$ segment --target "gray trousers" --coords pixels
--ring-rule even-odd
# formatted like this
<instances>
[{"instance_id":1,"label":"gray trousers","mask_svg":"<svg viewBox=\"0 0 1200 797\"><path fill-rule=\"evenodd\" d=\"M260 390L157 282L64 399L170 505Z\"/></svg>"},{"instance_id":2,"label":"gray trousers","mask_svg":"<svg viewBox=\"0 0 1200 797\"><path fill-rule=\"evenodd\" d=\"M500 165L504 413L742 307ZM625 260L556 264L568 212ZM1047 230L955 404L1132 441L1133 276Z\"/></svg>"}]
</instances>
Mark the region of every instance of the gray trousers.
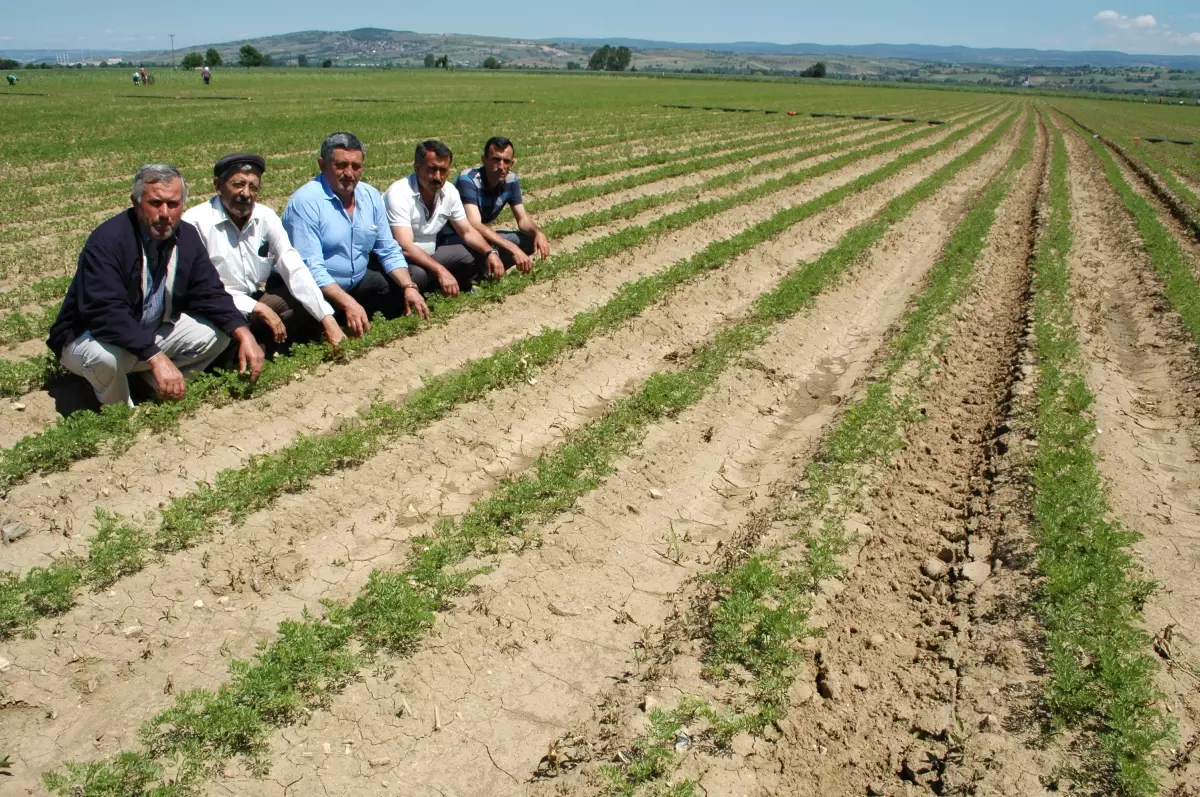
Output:
<instances>
[{"instance_id":1,"label":"gray trousers","mask_svg":"<svg viewBox=\"0 0 1200 797\"><path fill-rule=\"evenodd\" d=\"M65 369L88 380L102 404L124 403L133 406L127 377L129 373L145 372L145 378L155 387L148 362L138 360L136 356L121 347L96 340L88 331L64 345L60 362ZM202 317L193 317L182 313L177 321L160 325L155 332L155 341L158 346L185 376L201 371L214 361L227 346L230 337Z\"/></svg>"}]
</instances>

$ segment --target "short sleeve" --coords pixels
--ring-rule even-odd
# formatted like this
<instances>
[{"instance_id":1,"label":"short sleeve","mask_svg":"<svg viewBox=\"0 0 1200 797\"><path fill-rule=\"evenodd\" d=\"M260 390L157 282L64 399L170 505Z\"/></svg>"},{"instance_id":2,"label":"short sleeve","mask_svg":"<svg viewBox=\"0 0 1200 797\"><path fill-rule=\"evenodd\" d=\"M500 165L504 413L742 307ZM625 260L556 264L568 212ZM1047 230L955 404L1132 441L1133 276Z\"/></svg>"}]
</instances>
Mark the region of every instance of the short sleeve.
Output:
<instances>
[{"instance_id":1,"label":"short sleeve","mask_svg":"<svg viewBox=\"0 0 1200 797\"><path fill-rule=\"evenodd\" d=\"M463 204L473 204L479 207L480 201L477 187L469 170L459 175L455 183L457 189Z\"/></svg>"},{"instance_id":2,"label":"short sleeve","mask_svg":"<svg viewBox=\"0 0 1200 797\"><path fill-rule=\"evenodd\" d=\"M412 203L407 180L400 180L393 183L386 191L383 196L389 226L411 227Z\"/></svg>"},{"instance_id":3,"label":"short sleeve","mask_svg":"<svg viewBox=\"0 0 1200 797\"><path fill-rule=\"evenodd\" d=\"M515 175L510 175L509 180L509 204L514 206L523 204L522 193L519 180Z\"/></svg>"},{"instance_id":4,"label":"short sleeve","mask_svg":"<svg viewBox=\"0 0 1200 797\"><path fill-rule=\"evenodd\" d=\"M447 184L444 189L446 197L446 212L450 221L466 221L466 217L464 205L457 189L453 185Z\"/></svg>"}]
</instances>

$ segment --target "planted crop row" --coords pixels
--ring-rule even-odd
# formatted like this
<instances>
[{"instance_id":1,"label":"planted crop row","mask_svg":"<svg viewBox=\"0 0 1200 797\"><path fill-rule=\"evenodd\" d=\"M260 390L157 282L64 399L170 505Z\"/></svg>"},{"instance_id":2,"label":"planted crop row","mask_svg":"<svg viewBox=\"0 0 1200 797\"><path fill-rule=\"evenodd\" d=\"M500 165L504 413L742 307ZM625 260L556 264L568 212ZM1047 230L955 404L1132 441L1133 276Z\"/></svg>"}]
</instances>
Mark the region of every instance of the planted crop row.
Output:
<instances>
[{"instance_id":1,"label":"planted crop row","mask_svg":"<svg viewBox=\"0 0 1200 797\"><path fill-rule=\"evenodd\" d=\"M920 382L897 384L899 376L919 360L918 375L930 367L929 349L968 286L1002 201L1031 155L1034 132L1032 116L1019 148L1004 172L981 193L944 248L930 274L928 284L889 342L880 372L863 398L852 404L823 443L820 453L806 469L804 490L797 503L780 514L800 528L783 540L742 556L731 556L710 579L718 593L706 615L696 618L708 642L703 661L710 680L751 677L752 703L724 710L686 694L677 708L652 718L649 732L633 744L628 762L602 767L607 797L633 797L638 794L695 795L694 785L686 780L667 788L679 762L672 743L660 731L668 725L673 729L702 717L710 721L704 739L723 750L738 732L760 733L787 713L787 694L803 658L796 643L812 633L808 621L822 582L845 573L838 560L855 542L844 526L864 491L869 474L886 467L893 453L903 445L903 427L918 421ZM856 228L811 268L840 272L924 199L982 153L970 151L890 205L880 217Z\"/></svg>"},{"instance_id":2,"label":"planted crop row","mask_svg":"<svg viewBox=\"0 0 1200 797\"><path fill-rule=\"evenodd\" d=\"M1101 140L1085 134L1082 139L1087 142L1101 162L1108 181L1134 219L1148 257L1164 286L1164 292L1194 344L1200 344L1200 287L1184 252L1175 238L1159 218L1156 208L1126 182L1116 161Z\"/></svg>"},{"instance_id":3,"label":"planted crop row","mask_svg":"<svg viewBox=\"0 0 1200 797\"><path fill-rule=\"evenodd\" d=\"M809 306L814 295L801 266L773 290L759 298L745 319L723 330L677 371L655 373L636 394L618 401L608 414L573 434L554 451L542 456L527 474L503 484L493 495L477 502L458 522L441 521L428 537L416 540L404 566L395 570L375 570L354 602L326 602L326 617L283 622L274 641L261 643L254 661L231 663L231 681L215 691L196 689L179 696L174 706L147 722L140 735L144 749L92 763L73 763L45 778L47 788L65 796L85 784L118 783L124 794L145 794L164 786L160 761L180 762L174 794L190 794L200 789L205 778L232 756L245 756L252 771L266 773L266 741L276 727L299 721L313 710L328 706L333 697L366 663L355 647L365 653L410 653L433 626L435 612L447 609L478 571L461 571L461 564L472 554L500 551L511 539L531 536L531 523L568 509L582 495L595 488L616 459L638 446L650 425L696 404L731 365L766 340L778 323ZM998 132L986 140L992 146Z\"/></svg>"},{"instance_id":4,"label":"planted crop row","mask_svg":"<svg viewBox=\"0 0 1200 797\"><path fill-rule=\"evenodd\" d=\"M1153 683L1157 665L1148 651L1150 641L1141 626L1140 607L1153 586L1145 581L1128 548L1140 536L1112 520L1091 444L1098 432L1088 409L1094 399L1082 375L1085 369L1072 312L1072 293L1067 256L1073 244L1066 157L1061 131L1055 130L1050 176L1049 216L1034 257L1035 342L1039 369L1035 426L1038 444L1031 472L1035 493L1033 509L1039 568L1046 578L1039 608L1045 628L1051 669L1046 690L1047 704L1058 726L1095 731L1094 756L1101 764L1093 774L1099 784L1113 784L1118 794L1148 796L1158 794L1156 753L1172 735L1170 725L1156 705L1159 696Z\"/></svg>"},{"instance_id":5,"label":"planted crop row","mask_svg":"<svg viewBox=\"0 0 1200 797\"><path fill-rule=\"evenodd\" d=\"M221 517L228 515L236 522L284 494L302 491L314 477L366 460L393 439L413 433L440 418L456 406L526 378L600 334L606 333L646 310L678 286L724 264L751 247L776 236L798 222L876 184L938 150L942 144L911 152L871 173L800 206L784 210L738 234L713 243L695 255L677 262L666 270L627 284L606 305L577 314L565 331L549 329L516 342L487 357L469 363L458 372L430 379L401 405L376 401L357 423L326 436L301 436L296 442L272 454L251 458L247 465L218 473L212 484L171 500L163 511L159 527L153 534L100 515L88 559L64 558L48 568L35 568L23 577L13 572L0 576L0 635L15 633L42 616L59 613L73 604L78 586L107 587L117 578L136 572L153 556L189 548L209 538ZM1002 133L996 129L984 141L990 144ZM58 596L52 602L40 597L48 591ZM954 138L969 135L969 127L954 134Z\"/></svg>"},{"instance_id":6,"label":"planted crop row","mask_svg":"<svg viewBox=\"0 0 1200 797\"><path fill-rule=\"evenodd\" d=\"M203 374L190 384L184 398L180 402L143 405L135 409L122 406L105 407L101 413L78 412L59 420L41 432L22 439L0 455L0 488L5 489L36 471L66 468L73 461L95 455L104 444L119 446L128 442L142 429L167 430L207 403L250 396L252 386L235 374ZM533 272L534 279L547 279L718 212L840 168L862 158L889 150L927 134L922 131L907 137L879 144L861 152L849 153L795 173L787 174L729 197L701 203L641 227L630 228L590 243L574 253L554 258ZM286 382L297 373L309 370L335 353L322 343L297 346L290 356L277 358L265 367L254 393ZM432 298L436 318L441 321L480 303L521 291L530 281L508 279L482 288L477 295L464 295L449 303ZM413 333L420 327L412 317L376 321L365 338L345 343L339 356L349 356ZM937 145L901 157L884 169L913 162L915 156L928 154ZM947 140L956 140L987 121L983 120L952 134Z\"/></svg>"}]
</instances>

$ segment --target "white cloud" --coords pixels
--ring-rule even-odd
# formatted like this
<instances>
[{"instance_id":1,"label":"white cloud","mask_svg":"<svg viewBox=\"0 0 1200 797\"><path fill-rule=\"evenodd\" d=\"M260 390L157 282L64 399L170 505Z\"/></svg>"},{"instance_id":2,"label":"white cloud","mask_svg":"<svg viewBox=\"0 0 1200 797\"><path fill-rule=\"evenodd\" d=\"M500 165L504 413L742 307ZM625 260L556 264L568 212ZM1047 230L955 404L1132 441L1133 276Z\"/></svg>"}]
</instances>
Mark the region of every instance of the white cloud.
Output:
<instances>
[{"instance_id":1,"label":"white cloud","mask_svg":"<svg viewBox=\"0 0 1200 797\"><path fill-rule=\"evenodd\" d=\"M1094 16L1093 21L1114 29L1123 30L1133 29L1144 30L1150 30L1157 27L1158 23L1154 16L1149 14L1140 15L1132 18L1113 10L1104 10Z\"/></svg>"}]
</instances>

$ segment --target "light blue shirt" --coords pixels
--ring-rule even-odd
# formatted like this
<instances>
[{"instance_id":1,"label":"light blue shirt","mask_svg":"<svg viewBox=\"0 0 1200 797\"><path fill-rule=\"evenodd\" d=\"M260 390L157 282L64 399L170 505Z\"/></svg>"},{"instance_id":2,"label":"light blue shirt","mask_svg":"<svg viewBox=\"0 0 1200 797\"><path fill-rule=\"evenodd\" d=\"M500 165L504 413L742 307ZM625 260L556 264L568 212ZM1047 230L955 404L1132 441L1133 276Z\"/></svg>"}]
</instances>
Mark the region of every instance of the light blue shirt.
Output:
<instances>
[{"instance_id":1,"label":"light blue shirt","mask_svg":"<svg viewBox=\"0 0 1200 797\"><path fill-rule=\"evenodd\" d=\"M335 283L346 290L354 289L366 273L370 252L375 251L386 274L408 265L391 232L382 196L374 187L360 181L355 190L355 213L351 220L340 199L335 195L321 174L295 191L282 214L282 223L296 249L311 272L319 288Z\"/></svg>"}]
</instances>

